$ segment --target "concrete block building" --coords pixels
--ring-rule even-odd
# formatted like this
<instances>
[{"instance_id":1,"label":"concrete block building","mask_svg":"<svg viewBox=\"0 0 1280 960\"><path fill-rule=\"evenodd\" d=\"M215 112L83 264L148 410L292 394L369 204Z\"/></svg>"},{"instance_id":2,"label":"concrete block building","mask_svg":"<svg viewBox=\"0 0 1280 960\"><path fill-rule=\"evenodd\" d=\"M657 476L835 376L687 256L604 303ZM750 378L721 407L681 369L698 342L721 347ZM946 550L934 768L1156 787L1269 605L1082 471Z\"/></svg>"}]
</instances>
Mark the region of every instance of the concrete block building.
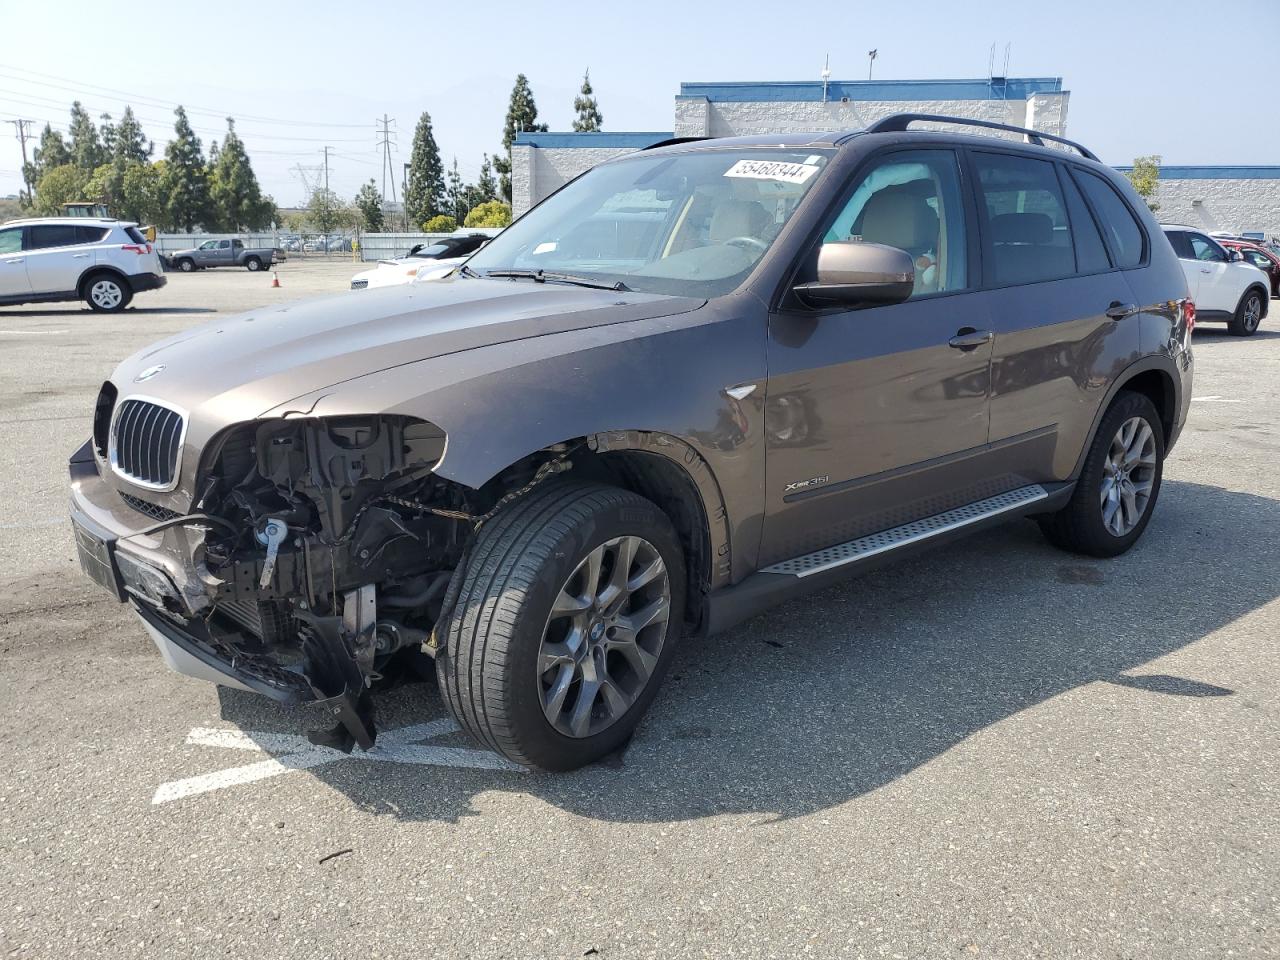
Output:
<instances>
[{"instance_id":1,"label":"concrete block building","mask_svg":"<svg viewBox=\"0 0 1280 960\"><path fill-rule=\"evenodd\" d=\"M794 131L858 129L882 117L899 112L933 113L996 121L1062 135L1065 130L1069 92L1063 89L1061 78L996 78L971 80L733 83L683 83L674 103L673 130L661 132L519 133L512 149L513 210L518 215L575 176L602 161L674 137L733 136Z\"/></svg>"},{"instance_id":2,"label":"concrete block building","mask_svg":"<svg viewBox=\"0 0 1280 960\"><path fill-rule=\"evenodd\" d=\"M1161 166L1157 199L1158 204L1157 217L1164 222L1185 224L1209 231L1245 232L1260 231L1268 237L1280 237L1280 166L1169 166ZM1124 172L1130 167L1118 167Z\"/></svg>"}]
</instances>

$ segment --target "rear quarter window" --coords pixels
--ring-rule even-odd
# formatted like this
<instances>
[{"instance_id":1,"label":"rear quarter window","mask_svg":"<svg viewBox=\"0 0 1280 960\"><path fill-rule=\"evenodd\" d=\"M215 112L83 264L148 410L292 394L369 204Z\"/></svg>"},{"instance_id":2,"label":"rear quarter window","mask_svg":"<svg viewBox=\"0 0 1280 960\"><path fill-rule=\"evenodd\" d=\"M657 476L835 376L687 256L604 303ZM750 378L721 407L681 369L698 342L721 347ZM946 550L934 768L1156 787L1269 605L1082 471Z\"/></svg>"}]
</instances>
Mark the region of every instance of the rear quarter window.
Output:
<instances>
[{"instance_id":1,"label":"rear quarter window","mask_svg":"<svg viewBox=\"0 0 1280 960\"><path fill-rule=\"evenodd\" d=\"M1112 186L1100 177L1090 172L1078 168L1072 171L1076 181L1092 205L1119 267L1129 268L1138 266L1143 260L1144 235L1141 228L1129 207Z\"/></svg>"},{"instance_id":2,"label":"rear quarter window","mask_svg":"<svg viewBox=\"0 0 1280 960\"><path fill-rule=\"evenodd\" d=\"M144 235L135 227L130 226L124 228L124 231L132 242L138 244L145 244L147 241Z\"/></svg>"},{"instance_id":3,"label":"rear quarter window","mask_svg":"<svg viewBox=\"0 0 1280 960\"><path fill-rule=\"evenodd\" d=\"M76 242L82 244L94 244L103 242L111 232L109 227L83 226L78 225L76 228Z\"/></svg>"}]
</instances>

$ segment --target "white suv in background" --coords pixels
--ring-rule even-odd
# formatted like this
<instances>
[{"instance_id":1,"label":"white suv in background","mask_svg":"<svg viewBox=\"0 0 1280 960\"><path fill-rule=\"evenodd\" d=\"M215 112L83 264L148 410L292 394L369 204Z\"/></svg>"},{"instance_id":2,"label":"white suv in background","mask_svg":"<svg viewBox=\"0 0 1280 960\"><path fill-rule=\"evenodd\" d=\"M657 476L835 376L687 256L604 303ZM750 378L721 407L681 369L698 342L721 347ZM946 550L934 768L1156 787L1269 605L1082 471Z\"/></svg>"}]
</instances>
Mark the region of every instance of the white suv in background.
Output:
<instances>
[{"instance_id":1,"label":"white suv in background","mask_svg":"<svg viewBox=\"0 0 1280 960\"><path fill-rule=\"evenodd\" d=\"M53 217L10 221L0 225L0 305L77 300L82 299L95 311L112 312L123 310L136 292L157 289L166 284L159 257L135 224L110 219Z\"/></svg>"},{"instance_id":2,"label":"white suv in background","mask_svg":"<svg viewBox=\"0 0 1280 960\"><path fill-rule=\"evenodd\" d=\"M1258 330L1262 318L1267 315L1270 300L1269 277L1259 268L1244 260L1237 251L1228 250L1207 234L1195 228L1176 225L1161 225L1180 261L1187 280L1190 296L1196 307L1196 321L1226 321L1230 333L1239 336L1251 336Z\"/></svg>"}]
</instances>

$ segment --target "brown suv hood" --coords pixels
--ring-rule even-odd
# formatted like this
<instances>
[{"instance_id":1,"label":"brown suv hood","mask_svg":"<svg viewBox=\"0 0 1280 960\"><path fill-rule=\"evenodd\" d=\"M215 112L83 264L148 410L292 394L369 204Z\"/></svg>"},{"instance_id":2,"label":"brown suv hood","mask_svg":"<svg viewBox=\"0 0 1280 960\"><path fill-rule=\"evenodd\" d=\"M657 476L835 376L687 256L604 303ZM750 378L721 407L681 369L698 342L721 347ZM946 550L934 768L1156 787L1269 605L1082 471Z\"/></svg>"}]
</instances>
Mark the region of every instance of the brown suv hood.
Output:
<instances>
[{"instance_id":1,"label":"brown suv hood","mask_svg":"<svg viewBox=\"0 0 1280 960\"><path fill-rule=\"evenodd\" d=\"M576 287L557 283L459 278L451 280L403 285L269 307L197 327L150 346L124 361L112 376L121 396L144 395L170 403L189 413L205 436L225 424L255 418L276 406L316 390L396 366L511 341L615 323L662 317L697 309L704 300Z\"/></svg>"}]
</instances>

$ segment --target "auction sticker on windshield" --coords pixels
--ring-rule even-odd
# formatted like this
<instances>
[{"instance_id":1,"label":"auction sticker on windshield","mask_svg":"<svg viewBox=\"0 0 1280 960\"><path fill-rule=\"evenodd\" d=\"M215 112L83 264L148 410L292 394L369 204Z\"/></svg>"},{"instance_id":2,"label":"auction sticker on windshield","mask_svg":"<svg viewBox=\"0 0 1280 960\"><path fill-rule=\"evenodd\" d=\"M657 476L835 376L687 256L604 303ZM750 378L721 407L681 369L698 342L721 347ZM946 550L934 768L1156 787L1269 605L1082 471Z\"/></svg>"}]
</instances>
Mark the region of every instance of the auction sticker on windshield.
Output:
<instances>
[{"instance_id":1,"label":"auction sticker on windshield","mask_svg":"<svg viewBox=\"0 0 1280 960\"><path fill-rule=\"evenodd\" d=\"M774 161L740 160L731 167L723 176L727 177L772 180L799 184L804 183L820 170L818 166L802 163Z\"/></svg>"}]
</instances>

